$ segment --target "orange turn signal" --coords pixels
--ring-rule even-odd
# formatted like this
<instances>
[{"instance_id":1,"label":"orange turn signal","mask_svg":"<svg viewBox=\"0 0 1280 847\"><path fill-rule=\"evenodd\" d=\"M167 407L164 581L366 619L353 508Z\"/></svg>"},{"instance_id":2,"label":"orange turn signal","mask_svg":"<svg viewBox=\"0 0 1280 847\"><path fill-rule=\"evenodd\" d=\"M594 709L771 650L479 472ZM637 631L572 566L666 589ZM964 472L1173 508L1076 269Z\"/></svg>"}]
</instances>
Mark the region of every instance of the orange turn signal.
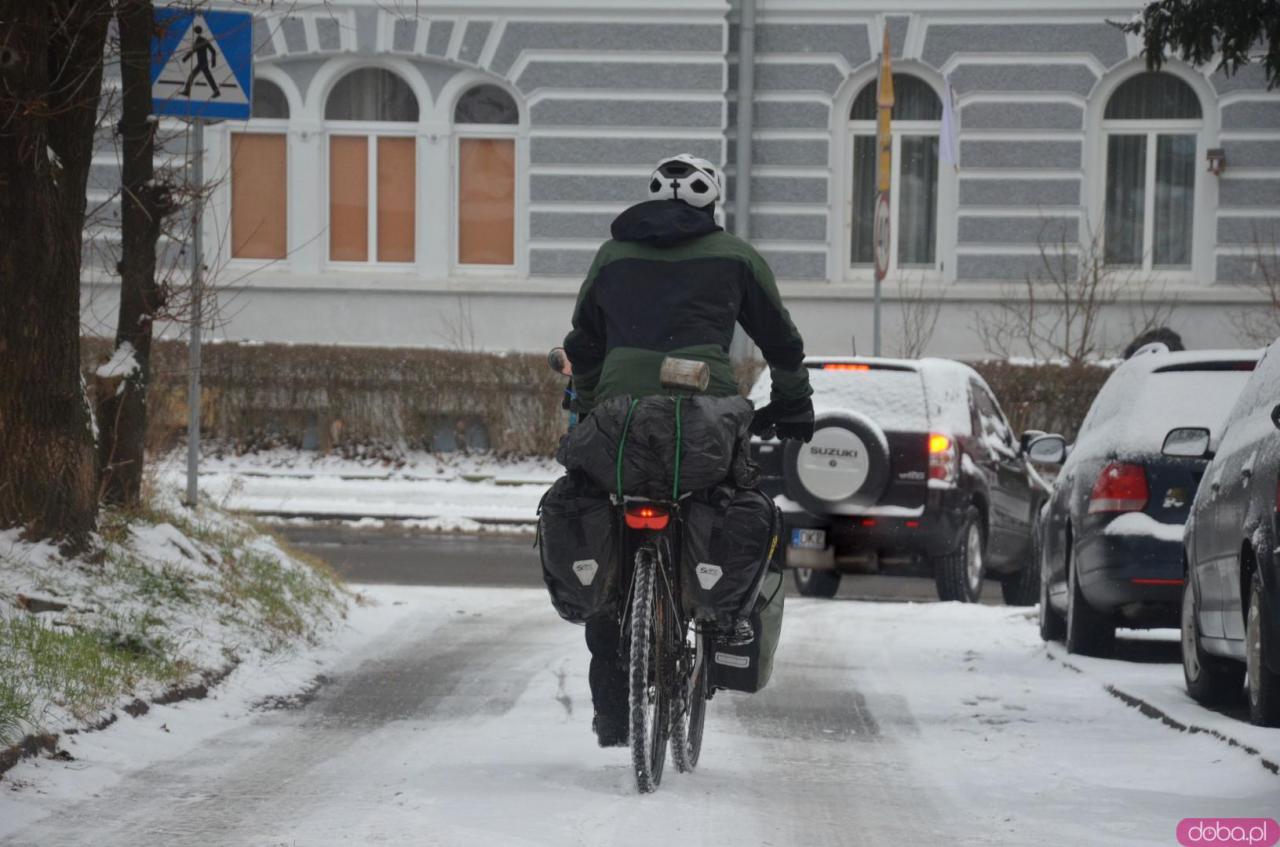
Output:
<instances>
[{"instance_id":1,"label":"orange turn signal","mask_svg":"<svg viewBox=\"0 0 1280 847\"><path fill-rule=\"evenodd\" d=\"M929 453L934 454L947 453L951 448L951 440L948 436L941 434L931 434L929 437L928 446Z\"/></svg>"}]
</instances>

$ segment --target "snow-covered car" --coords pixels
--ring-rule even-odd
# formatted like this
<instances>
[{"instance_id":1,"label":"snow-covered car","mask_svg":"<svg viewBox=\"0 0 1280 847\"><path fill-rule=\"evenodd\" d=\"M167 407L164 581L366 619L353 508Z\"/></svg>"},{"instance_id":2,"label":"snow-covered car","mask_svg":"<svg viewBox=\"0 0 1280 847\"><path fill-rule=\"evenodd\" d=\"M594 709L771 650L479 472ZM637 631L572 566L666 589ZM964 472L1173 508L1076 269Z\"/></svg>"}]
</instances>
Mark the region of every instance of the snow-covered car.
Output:
<instances>
[{"instance_id":1,"label":"snow-covered car","mask_svg":"<svg viewBox=\"0 0 1280 847\"><path fill-rule=\"evenodd\" d=\"M1016 438L989 387L973 369L952 360L812 357L805 360L814 390L816 432L810 444L755 440L752 451L762 470L764 491L774 496L784 515L784 565L794 569L797 589L806 596L834 597L844 570L925 569L934 577L940 599L977 602L987 576L1001 580L1005 600L1012 605L1032 605L1038 596L1037 571L1028 567L1031 523L1044 494L1029 481L1022 442ZM757 406L769 401L770 379L766 371L750 393Z\"/></svg>"},{"instance_id":2,"label":"snow-covered car","mask_svg":"<svg viewBox=\"0 0 1280 847\"><path fill-rule=\"evenodd\" d=\"M1212 706L1239 700L1247 668L1250 715L1255 724L1280 726L1280 557L1276 553L1280 520L1280 394L1280 345L1279 341L1267 351L1225 421L1215 451L1211 450L1216 433L1209 429L1176 429L1165 436L1165 454L1197 458L1212 456L1194 501L1183 539L1187 578L1182 593L1182 653L1186 688L1195 700Z\"/></svg>"},{"instance_id":3,"label":"snow-covered car","mask_svg":"<svg viewBox=\"0 0 1280 847\"><path fill-rule=\"evenodd\" d=\"M1061 435L1044 435L1030 442L1027 453L1035 464L1061 465L1047 506L1037 528L1041 574L1040 632L1044 640L1063 640L1068 652L1106 656L1113 647L1116 627L1176 627L1179 623L1183 577L1182 538L1184 525L1207 462L1203 457L1166 456L1161 449L1168 431L1179 427L1206 428L1216 436L1258 361L1258 350L1172 352L1158 342L1142 348L1115 370L1096 397L1081 426L1076 442L1070 448Z\"/></svg>"}]
</instances>

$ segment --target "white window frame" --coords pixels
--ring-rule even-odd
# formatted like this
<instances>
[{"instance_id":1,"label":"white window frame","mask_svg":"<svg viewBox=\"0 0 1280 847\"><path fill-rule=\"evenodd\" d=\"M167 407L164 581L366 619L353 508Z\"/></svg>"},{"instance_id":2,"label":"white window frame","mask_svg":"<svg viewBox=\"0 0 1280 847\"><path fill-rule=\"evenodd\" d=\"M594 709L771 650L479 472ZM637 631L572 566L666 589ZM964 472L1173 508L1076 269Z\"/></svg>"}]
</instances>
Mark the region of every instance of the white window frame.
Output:
<instances>
[{"instance_id":1,"label":"white window frame","mask_svg":"<svg viewBox=\"0 0 1280 847\"><path fill-rule=\"evenodd\" d=\"M1197 287L1214 283L1216 276L1217 236L1216 229L1219 181L1206 171L1205 154L1208 149L1219 146L1220 108L1217 94L1202 73L1176 60L1167 60L1161 72L1173 75L1188 85L1197 97L1201 111L1201 119L1158 121L1107 120L1104 111L1116 90L1132 77L1147 70L1144 59L1136 58L1114 69L1100 80L1086 100L1086 136L1084 160L1083 204L1087 214L1087 225L1081 227L1079 248L1081 257L1097 246L1103 251L1099 258L1105 257L1105 231L1107 138L1114 128L1141 126L1140 132L1168 133L1193 132L1197 135L1197 177L1195 183L1190 267L1139 269L1135 266L1112 265L1108 267L1140 273L1143 281L1167 284L1176 287Z\"/></svg>"},{"instance_id":2,"label":"white window frame","mask_svg":"<svg viewBox=\"0 0 1280 847\"><path fill-rule=\"evenodd\" d=\"M1102 255L1107 267L1122 270L1131 270L1170 276L1192 277L1195 264L1195 231L1202 218L1195 200L1203 177L1198 166L1194 169L1195 179L1192 190L1192 241L1189 262L1185 265L1155 265L1154 259L1155 204L1157 175L1157 139L1161 136L1193 136L1196 141L1195 163L1200 163L1204 158L1202 131L1203 120L1103 120L1102 173L1103 225L1100 232ZM1145 141L1144 205L1142 243L1142 259L1140 264L1122 264L1105 262L1106 250L1105 199L1107 194L1109 140L1111 136L1143 136Z\"/></svg>"},{"instance_id":3,"label":"white window frame","mask_svg":"<svg viewBox=\"0 0 1280 847\"><path fill-rule=\"evenodd\" d=\"M203 221L206 248L205 263L211 267L227 267L237 280L249 280L254 272L264 270L290 270L297 251L302 249L294 198L297 188L296 135L299 118L304 112L303 101L293 81L279 68L269 64L262 64L254 67L254 79L274 83L284 94L289 111L289 118L252 118L248 121L225 121L207 126L205 134L205 173L207 182L226 176L210 195ZM236 134L260 134L281 135L285 136L286 182L286 253L284 259L262 259L233 256L231 239L232 209L232 136Z\"/></svg>"},{"instance_id":4,"label":"white window frame","mask_svg":"<svg viewBox=\"0 0 1280 847\"><path fill-rule=\"evenodd\" d=\"M338 270L362 270L384 268L399 271L414 267L419 259L418 217L421 212L421 177L419 173L417 149L418 124L414 122L330 121L324 121L323 169L324 199L323 215L325 236L324 268ZM394 262L378 260L377 139L382 137L409 138L415 141L414 153L415 167L414 192L414 256L411 260ZM368 202L367 223L368 257L366 261L335 260L331 258L331 202L329 178L331 165L331 141L334 136L366 138L367 158Z\"/></svg>"},{"instance_id":5,"label":"white window frame","mask_svg":"<svg viewBox=\"0 0 1280 847\"><path fill-rule=\"evenodd\" d=\"M450 154L451 172L451 207L448 212L450 223L450 263L454 272L463 275L488 276L513 274L520 264L521 250L521 221L526 215L521 212L527 208L523 175L528 170L523 164L521 124L512 124L454 124ZM460 217L461 143L463 139L500 139L513 141L513 160L515 188L513 218L513 262L505 265L481 264L465 264L460 261L461 222Z\"/></svg>"},{"instance_id":6,"label":"white window frame","mask_svg":"<svg viewBox=\"0 0 1280 847\"><path fill-rule=\"evenodd\" d=\"M887 276L901 272L933 279L940 277L942 266L942 235L940 223L942 216L942 191L944 179L942 163L938 162L938 183L935 196L935 258L932 265L899 265L899 220L901 191L890 191L890 259ZM853 163L854 139L860 136L876 138L876 121L849 120L847 150L848 172L844 180L846 217L844 255L848 274L856 278L874 279L874 264L854 264L852 253L852 231L854 219L854 196ZM891 137L892 163L892 187L901 185L901 139L905 136L941 138L941 121L893 121ZM939 143L939 158L942 149Z\"/></svg>"},{"instance_id":7,"label":"white window frame","mask_svg":"<svg viewBox=\"0 0 1280 847\"><path fill-rule=\"evenodd\" d=\"M828 278L845 284L869 287L875 280L874 266L854 265L852 259L853 195L853 151L855 134L874 133L874 121L855 121L850 118L853 102L866 86L876 84L877 66L869 64L848 78L832 103L830 128L829 165L833 183L828 202L829 222ZM939 180L937 192L934 268L906 267L897 277L897 192L891 193L891 260L888 281L891 286L907 280L933 286L954 282L957 227L958 174L955 168L939 162ZM944 78L934 69L917 61L903 59L894 63L895 73L914 77L929 86L941 102L945 94ZM892 125L895 172L900 166L898 134L941 134L941 121L915 121L893 120Z\"/></svg>"}]
</instances>

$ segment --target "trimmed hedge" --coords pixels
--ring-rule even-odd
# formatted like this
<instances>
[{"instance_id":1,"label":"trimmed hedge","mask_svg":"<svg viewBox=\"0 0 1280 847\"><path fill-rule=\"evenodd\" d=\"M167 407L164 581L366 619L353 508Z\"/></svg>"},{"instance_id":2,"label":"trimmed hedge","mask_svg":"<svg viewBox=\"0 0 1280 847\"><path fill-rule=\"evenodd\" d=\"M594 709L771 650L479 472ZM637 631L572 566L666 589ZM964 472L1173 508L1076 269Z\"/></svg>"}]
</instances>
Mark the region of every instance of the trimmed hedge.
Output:
<instances>
[{"instance_id":1,"label":"trimmed hedge","mask_svg":"<svg viewBox=\"0 0 1280 847\"><path fill-rule=\"evenodd\" d=\"M1100 389L1112 372L1112 367L1094 364L1067 365L1051 364L1017 364L999 360L970 363L988 383L1016 432L1033 429L1062 434L1070 441L1074 440L1084 417Z\"/></svg>"},{"instance_id":2,"label":"trimmed hedge","mask_svg":"<svg viewBox=\"0 0 1280 847\"><path fill-rule=\"evenodd\" d=\"M553 455L566 421L560 406L564 381L549 370L542 355L477 353L424 349L220 343L206 346L203 352L203 426L208 436L241 452L278 445L357 453L372 449L439 448L442 434L508 456ZM1073 438L1092 400L1112 370L1101 365L1013 364L1002 360L971 363L991 387L1017 432L1036 428ZM186 429L187 356L185 342L157 342L148 404L151 414L148 445L159 450L179 442ZM109 341L87 337L82 345L86 377L93 386L92 371L111 354ZM745 392L759 371L758 363L738 369Z\"/></svg>"},{"instance_id":3,"label":"trimmed hedge","mask_svg":"<svg viewBox=\"0 0 1280 847\"><path fill-rule=\"evenodd\" d=\"M542 355L494 354L422 349L221 343L206 346L202 352L202 426L211 437L245 451L273 445L304 446L344 452L375 447L432 449L442 432L464 434L469 441L504 455L547 455L553 452L566 422L560 406L564 381L549 370ZM153 379L147 402L151 412L149 444L159 449L180 439L186 428L187 356L184 342L159 342L153 355ZM83 347L87 375L110 354L110 342L87 338Z\"/></svg>"}]
</instances>

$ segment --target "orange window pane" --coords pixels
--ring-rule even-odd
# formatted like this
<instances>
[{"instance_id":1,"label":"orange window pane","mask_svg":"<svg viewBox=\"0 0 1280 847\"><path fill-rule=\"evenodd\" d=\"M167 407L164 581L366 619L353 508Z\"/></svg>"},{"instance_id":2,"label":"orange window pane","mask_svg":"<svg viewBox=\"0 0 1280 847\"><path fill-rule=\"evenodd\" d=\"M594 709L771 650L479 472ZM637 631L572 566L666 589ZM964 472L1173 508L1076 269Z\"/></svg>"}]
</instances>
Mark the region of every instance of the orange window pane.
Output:
<instances>
[{"instance_id":1,"label":"orange window pane","mask_svg":"<svg viewBox=\"0 0 1280 847\"><path fill-rule=\"evenodd\" d=\"M466 264L509 265L514 263L515 184L515 140L463 138L459 142L459 263Z\"/></svg>"},{"instance_id":2,"label":"orange window pane","mask_svg":"<svg viewBox=\"0 0 1280 847\"><path fill-rule=\"evenodd\" d=\"M330 161L329 182L330 204L330 259L337 261L368 261L368 140L364 137L332 136L330 140Z\"/></svg>"},{"instance_id":3,"label":"orange window pane","mask_svg":"<svg viewBox=\"0 0 1280 847\"><path fill-rule=\"evenodd\" d=\"M411 138L385 138L377 138L377 202L378 208L377 231L377 259L381 262L412 262L415 257L415 141Z\"/></svg>"},{"instance_id":4,"label":"orange window pane","mask_svg":"<svg viewBox=\"0 0 1280 847\"><path fill-rule=\"evenodd\" d=\"M232 133L232 206L231 237L233 258L284 259L287 252L287 177L286 136L282 134L254 134Z\"/></svg>"}]
</instances>

